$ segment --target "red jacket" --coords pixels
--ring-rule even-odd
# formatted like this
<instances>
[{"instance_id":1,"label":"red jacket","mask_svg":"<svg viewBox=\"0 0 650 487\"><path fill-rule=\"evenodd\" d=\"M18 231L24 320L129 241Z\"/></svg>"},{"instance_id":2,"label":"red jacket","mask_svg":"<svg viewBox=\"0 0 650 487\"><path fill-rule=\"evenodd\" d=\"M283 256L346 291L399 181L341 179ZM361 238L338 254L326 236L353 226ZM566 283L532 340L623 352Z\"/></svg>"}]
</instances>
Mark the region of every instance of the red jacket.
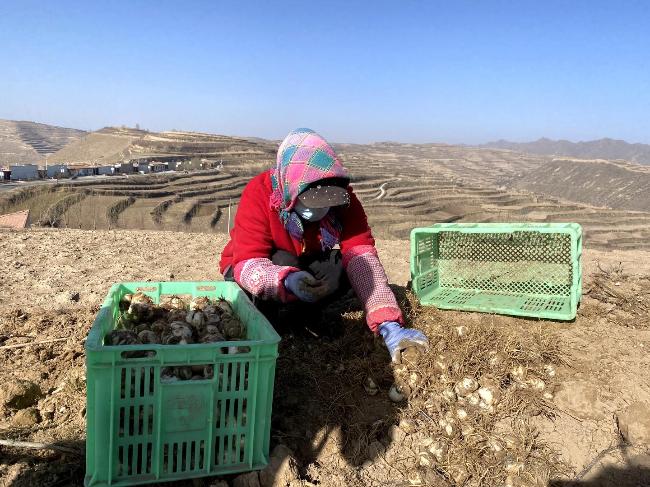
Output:
<instances>
[{"instance_id":1,"label":"red jacket","mask_svg":"<svg viewBox=\"0 0 650 487\"><path fill-rule=\"evenodd\" d=\"M269 258L277 250L283 250L299 256L306 252L321 250L317 237L318 225L308 226L305 232L305 245L292 237L284 227L277 212L271 209L269 202L272 190L270 172L265 171L251 180L244 189L237 211L234 225L230 234L231 239L222 252L220 263L221 273L225 273L228 266L235 268L238 263L253 258ZM363 207L349 186L350 206L338 210L338 219L342 226L340 241L341 252L344 257L355 246L374 246L375 242L370 230ZM345 259L344 266L348 266Z\"/></svg>"},{"instance_id":2,"label":"red jacket","mask_svg":"<svg viewBox=\"0 0 650 487\"><path fill-rule=\"evenodd\" d=\"M273 265L269 258L277 250L285 250L299 257L304 252L316 251L321 249L318 239L319 225L306 225L303 243L293 238L282 224L277 211L271 208L270 199L272 188L270 172L266 171L251 180L243 191L230 235L231 239L222 251L220 266L223 275L232 266L236 282L253 294L262 298L289 301L297 299L284 286L284 280L288 274L299 269ZM371 330L376 333L379 325L386 321L394 321L404 324L401 311L390 288L383 268L378 258L364 208L349 187L350 206L338 209L338 220L342 226L340 245L344 266L351 284L366 312L366 320Z\"/></svg>"}]
</instances>

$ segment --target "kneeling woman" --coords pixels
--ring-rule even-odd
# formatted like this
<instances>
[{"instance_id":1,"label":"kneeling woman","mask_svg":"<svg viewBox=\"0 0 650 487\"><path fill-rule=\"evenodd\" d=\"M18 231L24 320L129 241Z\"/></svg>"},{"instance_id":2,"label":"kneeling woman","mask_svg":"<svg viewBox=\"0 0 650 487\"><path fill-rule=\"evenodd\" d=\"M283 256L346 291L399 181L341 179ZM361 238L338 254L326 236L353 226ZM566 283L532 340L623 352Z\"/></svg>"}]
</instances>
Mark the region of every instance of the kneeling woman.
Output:
<instances>
[{"instance_id":1,"label":"kneeling woman","mask_svg":"<svg viewBox=\"0 0 650 487\"><path fill-rule=\"evenodd\" d=\"M333 150L323 138L310 129L299 129L290 133L283 141L278 151L276 168L252 178L243 191L229 242L222 252L220 267L225 279L233 279L256 299L268 301L316 303L330 300L339 295L346 285L353 288L365 309L367 323L371 331L382 335L393 361L399 362L402 351L410 347L427 347L427 337L417 330L403 328L403 317L379 259L363 207L350 187L347 172Z\"/></svg>"}]
</instances>

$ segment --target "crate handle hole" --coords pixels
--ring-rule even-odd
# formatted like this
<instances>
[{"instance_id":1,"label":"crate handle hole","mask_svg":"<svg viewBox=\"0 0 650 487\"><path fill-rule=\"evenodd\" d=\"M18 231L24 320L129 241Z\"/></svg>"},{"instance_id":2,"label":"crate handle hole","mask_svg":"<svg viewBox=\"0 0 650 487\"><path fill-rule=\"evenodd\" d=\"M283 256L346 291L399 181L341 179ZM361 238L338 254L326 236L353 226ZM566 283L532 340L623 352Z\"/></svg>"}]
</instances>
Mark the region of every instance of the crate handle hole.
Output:
<instances>
[{"instance_id":1,"label":"crate handle hole","mask_svg":"<svg viewBox=\"0 0 650 487\"><path fill-rule=\"evenodd\" d=\"M247 346L231 346L229 347L220 347L219 349L221 353L221 354L228 355L241 354L250 353L251 349L251 347Z\"/></svg>"},{"instance_id":2,"label":"crate handle hole","mask_svg":"<svg viewBox=\"0 0 650 487\"><path fill-rule=\"evenodd\" d=\"M155 286L141 286L136 288L136 291L141 292L153 292L157 291L157 287Z\"/></svg>"},{"instance_id":3,"label":"crate handle hole","mask_svg":"<svg viewBox=\"0 0 650 487\"><path fill-rule=\"evenodd\" d=\"M198 286L195 288L199 291L214 291L216 290L216 286L212 285L200 285L202 286Z\"/></svg>"},{"instance_id":4,"label":"crate handle hole","mask_svg":"<svg viewBox=\"0 0 650 487\"><path fill-rule=\"evenodd\" d=\"M169 366L161 368L160 373L160 379L162 383L168 383L205 380L212 380L214 377L214 366L211 362L204 364L200 364L176 366Z\"/></svg>"},{"instance_id":5,"label":"crate handle hole","mask_svg":"<svg viewBox=\"0 0 650 487\"><path fill-rule=\"evenodd\" d=\"M136 351L125 351L121 352L121 357L124 359L133 359L148 358L152 358L156 356L157 352L154 350L138 350Z\"/></svg>"}]
</instances>

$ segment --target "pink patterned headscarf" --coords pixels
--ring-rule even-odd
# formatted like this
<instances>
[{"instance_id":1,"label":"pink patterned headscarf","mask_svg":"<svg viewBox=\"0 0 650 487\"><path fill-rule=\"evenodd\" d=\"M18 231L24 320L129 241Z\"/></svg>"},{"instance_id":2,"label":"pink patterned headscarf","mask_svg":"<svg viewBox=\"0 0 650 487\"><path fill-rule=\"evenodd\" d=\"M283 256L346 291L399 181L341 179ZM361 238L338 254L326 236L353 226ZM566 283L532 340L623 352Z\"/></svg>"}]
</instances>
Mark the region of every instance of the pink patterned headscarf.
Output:
<instances>
[{"instance_id":1,"label":"pink patterned headscarf","mask_svg":"<svg viewBox=\"0 0 650 487\"><path fill-rule=\"evenodd\" d=\"M271 170L273 189L270 201L271 208L279 212L280 218L290 234L301 241L304 229L302 221L298 215L293 211L298 195L306 189L313 183L324 179L339 178L349 179L347 172L332 148L323 138L311 129L301 128L293 131L284 139L279 148L277 156L276 168ZM321 244L324 249L331 248L339 242L341 228L335 217L334 213L331 209L327 216L321 220Z\"/></svg>"}]
</instances>

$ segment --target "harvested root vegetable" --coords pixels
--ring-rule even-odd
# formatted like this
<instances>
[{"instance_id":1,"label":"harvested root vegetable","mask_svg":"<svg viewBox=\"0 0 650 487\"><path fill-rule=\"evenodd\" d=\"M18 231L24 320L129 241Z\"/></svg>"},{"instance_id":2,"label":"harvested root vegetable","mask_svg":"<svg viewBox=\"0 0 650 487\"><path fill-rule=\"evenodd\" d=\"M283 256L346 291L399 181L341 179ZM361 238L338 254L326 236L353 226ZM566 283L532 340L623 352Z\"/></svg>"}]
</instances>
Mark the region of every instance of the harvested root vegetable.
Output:
<instances>
[{"instance_id":1,"label":"harvested root vegetable","mask_svg":"<svg viewBox=\"0 0 650 487\"><path fill-rule=\"evenodd\" d=\"M367 377L363 385L364 389L368 395L373 396L377 394L379 390L379 388L371 377Z\"/></svg>"},{"instance_id":2,"label":"harvested root vegetable","mask_svg":"<svg viewBox=\"0 0 650 487\"><path fill-rule=\"evenodd\" d=\"M200 297L196 297L191 300L189 306L190 310L199 310L201 311L211 304L210 300L208 297L204 296L198 296Z\"/></svg>"},{"instance_id":3,"label":"harvested root vegetable","mask_svg":"<svg viewBox=\"0 0 650 487\"><path fill-rule=\"evenodd\" d=\"M429 444L428 450L434 457L439 463L445 461L449 450L449 443L446 439L442 439L435 440L430 446Z\"/></svg>"},{"instance_id":4,"label":"harvested root vegetable","mask_svg":"<svg viewBox=\"0 0 650 487\"><path fill-rule=\"evenodd\" d=\"M477 392L480 398L481 402L488 406L495 405L499 402L501 395L500 391L498 387L490 384L491 385L485 385L479 388Z\"/></svg>"},{"instance_id":5,"label":"harvested root vegetable","mask_svg":"<svg viewBox=\"0 0 650 487\"><path fill-rule=\"evenodd\" d=\"M535 377L528 379L528 381L527 381L531 388L539 391L543 391L544 390L546 386L545 382L541 379Z\"/></svg>"},{"instance_id":6,"label":"harvested root vegetable","mask_svg":"<svg viewBox=\"0 0 650 487\"><path fill-rule=\"evenodd\" d=\"M202 311L198 310L190 310L186 315L185 321L189 324L198 329L202 328L205 322L205 317Z\"/></svg>"},{"instance_id":7,"label":"harvested root vegetable","mask_svg":"<svg viewBox=\"0 0 650 487\"><path fill-rule=\"evenodd\" d=\"M162 337L163 344L186 344L193 343L193 331L191 327L187 323L178 321L180 322L174 322L170 324L170 333L167 335Z\"/></svg>"},{"instance_id":8,"label":"harvested root vegetable","mask_svg":"<svg viewBox=\"0 0 650 487\"><path fill-rule=\"evenodd\" d=\"M454 329L458 337L463 337L467 335L468 330L467 326L461 325L460 326L456 326Z\"/></svg>"},{"instance_id":9,"label":"harvested root vegetable","mask_svg":"<svg viewBox=\"0 0 650 487\"><path fill-rule=\"evenodd\" d=\"M459 428L456 419L449 412L442 418L440 418L438 422L443 434L449 438L455 437L459 432Z\"/></svg>"},{"instance_id":10,"label":"harvested root vegetable","mask_svg":"<svg viewBox=\"0 0 650 487\"><path fill-rule=\"evenodd\" d=\"M217 300L214 304L219 311L223 314L232 315L234 315L234 312L229 302L224 299L221 298Z\"/></svg>"},{"instance_id":11,"label":"harvested root vegetable","mask_svg":"<svg viewBox=\"0 0 650 487\"><path fill-rule=\"evenodd\" d=\"M466 420L468 416L468 411L462 408L458 408L456 411L456 418L462 421Z\"/></svg>"},{"instance_id":12,"label":"harvested root vegetable","mask_svg":"<svg viewBox=\"0 0 650 487\"><path fill-rule=\"evenodd\" d=\"M480 397L477 392L473 392L469 394L464 398L466 401L467 405L474 408L479 407L479 405L481 401Z\"/></svg>"},{"instance_id":13,"label":"harvested root vegetable","mask_svg":"<svg viewBox=\"0 0 650 487\"><path fill-rule=\"evenodd\" d=\"M544 367L544 371L546 372L547 376L551 378L555 377L556 373L556 371L555 367L551 364L546 364Z\"/></svg>"},{"instance_id":14,"label":"harvested root vegetable","mask_svg":"<svg viewBox=\"0 0 650 487\"><path fill-rule=\"evenodd\" d=\"M456 402L457 398L457 396L455 392L450 388L449 388L442 391L441 396L443 400L449 403L451 403Z\"/></svg>"},{"instance_id":15,"label":"harvested root vegetable","mask_svg":"<svg viewBox=\"0 0 650 487\"><path fill-rule=\"evenodd\" d=\"M142 292L138 292L134 294L133 294L130 300L130 305L136 304L140 304L153 305L154 303L151 297L150 297Z\"/></svg>"},{"instance_id":16,"label":"harvested root vegetable","mask_svg":"<svg viewBox=\"0 0 650 487\"><path fill-rule=\"evenodd\" d=\"M184 309L173 309L167 314L166 319L168 323L169 323L177 321L185 321L187 315L187 311Z\"/></svg>"},{"instance_id":17,"label":"harvested root vegetable","mask_svg":"<svg viewBox=\"0 0 650 487\"><path fill-rule=\"evenodd\" d=\"M160 344L161 340L160 336L151 330L147 330L145 329L138 333L138 337L141 343L146 344Z\"/></svg>"},{"instance_id":18,"label":"harvested root vegetable","mask_svg":"<svg viewBox=\"0 0 650 487\"><path fill-rule=\"evenodd\" d=\"M461 381L457 382L454 388L455 391L458 396L464 397L472 393L478 389L479 385L477 381L473 378L469 377L464 377Z\"/></svg>"},{"instance_id":19,"label":"harvested root vegetable","mask_svg":"<svg viewBox=\"0 0 650 487\"><path fill-rule=\"evenodd\" d=\"M200 340L205 343L218 341L246 339L246 330L243 324L234 313L230 304L222 299L212 301L207 297L203 296L195 297L191 302L189 307L181 297L174 295L161 297L161 305L155 305L150 297L141 292L125 295L121 301L121 308L123 312L118 323L119 328L135 331L136 335L146 330L158 335L162 344L181 344L192 343L198 338L206 337ZM141 341L145 343L156 343L152 334L144 333ZM179 323L186 323L189 328L181 328Z\"/></svg>"},{"instance_id":20,"label":"harvested root vegetable","mask_svg":"<svg viewBox=\"0 0 650 487\"><path fill-rule=\"evenodd\" d=\"M204 296L195 297L189 302L177 295L162 296L160 304L156 305L150 297L143 293L125 294L120 301L121 314L118 320L118 328L107 333L104 340L105 346L134 345L181 345L197 343L216 343L228 341L236 341L246 339L246 328L235 314L230 304L223 299L213 300ZM161 373L161 382L171 382L181 380L195 380L210 379L215 376L211 366L191 366L164 367ZM129 357L135 358L151 356L156 352L145 350L128 351ZM229 353L250 353L250 347L228 346Z\"/></svg>"},{"instance_id":21,"label":"harvested root vegetable","mask_svg":"<svg viewBox=\"0 0 650 487\"><path fill-rule=\"evenodd\" d=\"M184 300L180 297L176 295L171 295L169 296L165 296L161 298L160 307L167 310L184 310L188 307Z\"/></svg>"},{"instance_id":22,"label":"harvested root vegetable","mask_svg":"<svg viewBox=\"0 0 650 487\"><path fill-rule=\"evenodd\" d=\"M137 323L138 323L151 321L154 317L154 309L152 305L147 303L140 303L132 302L127 310L123 316L126 322L131 323L133 327Z\"/></svg>"},{"instance_id":23,"label":"harvested root vegetable","mask_svg":"<svg viewBox=\"0 0 650 487\"><path fill-rule=\"evenodd\" d=\"M451 361L450 357L446 354L443 353L436 355L433 365L435 370L440 373L445 373L449 372Z\"/></svg>"},{"instance_id":24,"label":"harvested root vegetable","mask_svg":"<svg viewBox=\"0 0 650 487\"><path fill-rule=\"evenodd\" d=\"M470 475L467 469L464 465L450 465L446 472L451 476L456 486L462 486L470 479Z\"/></svg>"},{"instance_id":25,"label":"harvested root vegetable","mask_svg":"<svg viewBox=\"0 0 650 487\"><path fill-rule=\"evenodd\" d=\"M163 334L167 334L170 327L169 323L165 322L167 321L157 321L151 324L151 325L150 329L155 333L162 336Z\"/></svg>"},{"instance_id":26,"label":"harvested root vegetable","mask_svg":"<svg viewBox=\"0 0 650 487\"><path fill-rule=\"evenodd\" d=\"M245 330L243 324L237 318L232 315L222 318L223 333L227 339L238 339L245 338Z\"/></svg>"},{"instance_id":27,"label":"harvested root vegetable","mask_svg":"<svg viewBox=\"0 0 650 487\"><path fill-rule=\"evenodd\" d=\"M395 402L399 402L403 401L406 397L402 392L399 387L395 384L393 384L389 390L388 394L391 401Z\"/></svg>"},{"instance_id":28,"label":"harvested root vegetable","mask_svg":"<svg viewBox=\"0 0 650 487\"><path fill-rule=\"evenodd\" d=\"M209 313L205 311L203 311L203 313L205 317L205 322L206 326L211 325L217 325L222 322L221 321L221 317L216 313Z\"/></svg>"},{"instance_id":29,"label":"harvested root vegetable","mask_svg":"<svg viewBox=\"0 0 650 487\"><path fill-rule=\"evenodd\" d=\"M420 466L425 467L433 467L435 462L434 461L433 457L427 452L420 452L418 458L418 462Z\"/></svg>"},{"instance_id":30,"label":"harvested root vegetable","mask_svg":"<svg viewBox=\"0 0 650 487\"><path fill-rule=\"evenodd\" d=\"M130 345L139 344L140 342L136 333L130 330L113 330L107 334L104 340L105 345L113 346Z\"/></svg>"},{"instance_id":31,"label":"harvested root vegetable","mask_svg":"<svg viewBox=\"0 0 650 487\"><path fill-rule=\"evenodd\" d=\"M422 356L420 350L416 347L409 347L401 352L401 359L405 362L413 365L417 364L420 360Z\"/></svg>"},{"instance_id":32,"label":"harvested root vegetable","mask_svg":"<svg viewBox=\"0 0 650 487\"><path fill-rule=\"evenodd\" d=\"M510 374L513 379L517 381L523 381L526 379L528 370L522 365L517 365L511 369Z\"/></svg>"},{"instance_id":33,"label":"harvested root vegetable","mask_svg":"<svg viewBox=\"0 0 650 487\"><path fill-rule=\"evenodd\" d=\"M225 337L217 330L213 331L213 332L202 335L199 340L202 343L209 343L225 341Z\"/></svg>"}]
</instances>

